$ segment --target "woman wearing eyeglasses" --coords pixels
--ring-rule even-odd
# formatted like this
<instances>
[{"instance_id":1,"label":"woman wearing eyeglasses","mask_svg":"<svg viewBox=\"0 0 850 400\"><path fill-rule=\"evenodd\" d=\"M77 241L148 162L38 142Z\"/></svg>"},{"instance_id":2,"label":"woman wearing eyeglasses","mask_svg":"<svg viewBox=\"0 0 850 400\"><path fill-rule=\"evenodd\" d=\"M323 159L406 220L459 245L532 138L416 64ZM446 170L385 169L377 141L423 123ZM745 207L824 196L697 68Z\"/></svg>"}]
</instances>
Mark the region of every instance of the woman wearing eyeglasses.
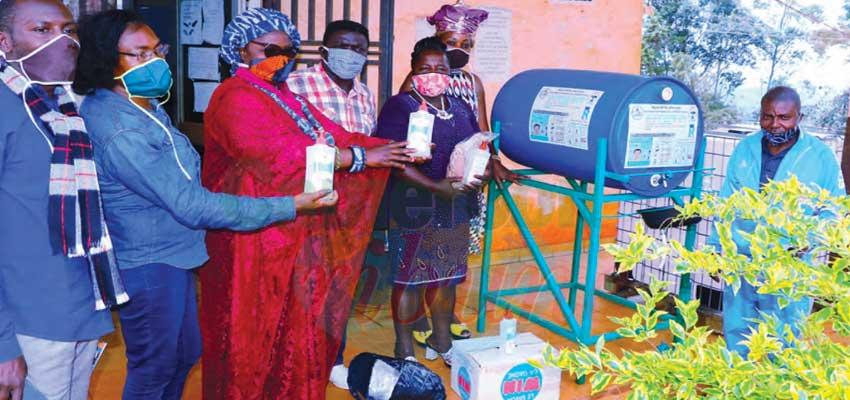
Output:
<instances>
[{"instance_id":1,"label":"woman wearing eyeglasses","mask_svg":"<svg viewBox=\"0 0 850 400\"><path fill-rule=\"evenodd\" d=\"M207 191L200 184L200 159L186 136L176 129L156 98L167 98L172 82L169 66L164 59L169 49L140 18L131 12L116 10L94 15L82 23L79 32L81 46L74 90L87 96L80 109L92 139L106 223L111 233L117 262L131 301L118 308L128 361L128 370L123 399L180 399L188 372L200 357L201 347L193 269L206 262L205 229L255 230L277 222L291 220L304 211L333 205L333 198L323 198L326 193L289 197L279 191L260 198L240 197Z\"/></svg>"},{"instance_id":2,"label":"woman wearing eyeglasses","mask_svg":"<svg viewBox=\"0 0 850 400\"><path fill-rule=\"evenodd\" d=\"M401 167L410 157L404 142L394 143L345 131L303 98L291 92L285 83L301 38L290 18L276 10L257 8L235 17L225 28L221 56L230 66L234 76L224 81L214 93L205 114L205 140L204 183L214 191L237 194L298 193L304 186L307 147L320 142L337 148L333 184L339 195L337 208L319 211L286 223L251 233L211 232L207 239L211 261L200 271L203 290L201 323L204 340L204 399L323 399L348 317L367 244L390 167Z\"/></svg>"}]
</instances>

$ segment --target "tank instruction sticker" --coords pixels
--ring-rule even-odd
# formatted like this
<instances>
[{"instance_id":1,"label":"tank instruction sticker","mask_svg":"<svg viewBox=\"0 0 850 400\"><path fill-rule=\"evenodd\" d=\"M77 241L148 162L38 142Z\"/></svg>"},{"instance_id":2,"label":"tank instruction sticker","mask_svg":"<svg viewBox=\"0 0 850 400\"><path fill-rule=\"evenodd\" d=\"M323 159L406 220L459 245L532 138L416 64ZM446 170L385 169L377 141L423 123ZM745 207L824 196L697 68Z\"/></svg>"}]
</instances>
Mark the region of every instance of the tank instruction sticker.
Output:
<instances>
[{"instance_id":1,"label":"tank instruction sticker","mask_svg":"<svg viewBox=\"0 0 850 400\"><path fill-rule=\"evenodd\" d=\"M602 91L572 88L543 86L539 91L534 101L529 120L529 141L551 144L586 150L588 149L589 126L595 107L603 93Z\"/></svg>"},{"instance_id":2,"label":"tank instruction sticker","mask_svg":"<svg viewBox=\"0 0 850 400\"><path fill-rule=\"evenodd\" d=\"M696 140L696 134L699 118L699 113L697 105L636 104L629 104L629 117L627 151L625 159L625 168L680 167L693 166Z\"/></svg>"}]
</instances>

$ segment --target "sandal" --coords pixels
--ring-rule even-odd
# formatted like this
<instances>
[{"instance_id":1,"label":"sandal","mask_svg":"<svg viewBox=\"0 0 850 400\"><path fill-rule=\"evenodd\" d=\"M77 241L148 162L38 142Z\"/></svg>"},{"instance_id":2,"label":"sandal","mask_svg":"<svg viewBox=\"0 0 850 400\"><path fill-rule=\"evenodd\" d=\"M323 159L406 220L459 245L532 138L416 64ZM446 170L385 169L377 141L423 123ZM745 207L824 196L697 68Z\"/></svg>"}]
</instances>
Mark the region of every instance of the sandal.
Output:
<instances>
[{"instance_id":1,"label":"sandal","mask_svg":"<svg viewBox=\"0 0 850 400\"><path fill-rule=\"evenodd\" d=\"M462 323L452 323L450 326L451 334L455 340L470 339L472 335L466 324L461 322Z\"/></svg>"},{"instance_id":2,"label":"sandal","mask_svg":"<svg viewBox=\"0 0 850 400\"><path fill-rule=\"evenodd\" d=\"M432 334L432 330L428 329L430 330L424 331L420 331L414 330L412 331L414 342L419 345L423 347L427 347L427 340Z\"/></svg>"},{"instance_id":3,"label":"sandal","mask_svg":"<svg viewBox=\"0 0 850 400\"><path fill-rule=\"evenodd\" d=\"M431 361L435 361L439 356L447 367L451 367L452 363L452 353L453 347L449 347L447 351L441 353L434 347L429 344L431 343L426 343L425 359Z\"/></svg>"}]
</instances>

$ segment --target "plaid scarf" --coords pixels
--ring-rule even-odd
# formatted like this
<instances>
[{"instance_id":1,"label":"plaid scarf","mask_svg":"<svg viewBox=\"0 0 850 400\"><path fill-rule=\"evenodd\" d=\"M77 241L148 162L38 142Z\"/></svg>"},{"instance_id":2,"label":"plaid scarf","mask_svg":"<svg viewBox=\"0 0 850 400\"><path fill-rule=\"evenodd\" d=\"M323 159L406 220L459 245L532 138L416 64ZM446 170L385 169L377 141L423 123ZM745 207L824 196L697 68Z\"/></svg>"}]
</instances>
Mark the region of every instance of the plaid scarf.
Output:
<instances>
[{"instance_id":1,"label":"plaid scarf","mask_svg":"<svg viewBox=\"0 0 850 400\"><path fill-rule=\"evenodd\" d=\"M105 309L129 300L117 269L110 239L103 215L96 169L92 156L92 146L82 118L78 115L75 102L68 87L59 94L59 111L51 109L45 98L36 91L23 76L0 58L0 80L17 95L21 96L32 117L42 120L42 127L35 125L52 145L52 156L50 168L48 223L50 231L50 243L54 254L62 254L68 257L86 257L89 261L89 269L97 310ZM43 126L48 132L42 131Z\"/></svg>"}]
</instances>

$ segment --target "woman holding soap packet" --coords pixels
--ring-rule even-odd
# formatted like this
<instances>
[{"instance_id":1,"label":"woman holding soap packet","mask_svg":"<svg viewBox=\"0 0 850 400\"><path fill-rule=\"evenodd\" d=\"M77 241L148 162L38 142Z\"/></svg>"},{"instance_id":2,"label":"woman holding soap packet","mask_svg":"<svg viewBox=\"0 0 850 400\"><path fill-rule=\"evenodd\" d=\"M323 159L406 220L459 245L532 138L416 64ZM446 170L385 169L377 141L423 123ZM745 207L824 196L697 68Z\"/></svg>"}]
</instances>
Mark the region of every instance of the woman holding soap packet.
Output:
<instances>
[{"instance_id":1,"label":"woman holding soap packet","mask_svg":"<svg viewBox=\"0 0 850 400\"><path fill-rule=\"evenodd\" d=\"M401 168L412 159L404 141L393 142L344 131L307 101L291 92L285 83L301 44L299 32L286 15L270 9L256 8L246 11L228 23L222 43L222 57L231 67L232 77L224 81L213 95L205 115L205 143L204 184L216 192L261 196L271 193L298 193L332 189L338 196L336 207L303 214L293 220L251 233L216 231L206 236L211 259L200 274L204 290L201 311L205 357L203 374L205 399L265 398L323 399L331 368L338 352L370 234L391 167Z\"/></svg>"},{"instance_id":2,"label":"woman holding soap packet","mask_svg":"<svg viewBox=\"0 0 850 400\"><path fill-rule=\"evenodd\" d=\"M422 315L419 296L422 288L432 316L433 334L427 341L426 359L433 360L440 356L447 365L451 363L451 336L450 325L453 317L457 285L465 280L469 250L469 219L476 211L475 194L486 180L489 152L482 151L484 159L479 160L474 146L459 157L452 152L474 140L487 145L472 109L460 99L445 94L450 80L446 45L434 36L416 42L411 61L413 88L397 95L387 101L378 118L377 136L398 141L407 140L410 147L418 148L415 156L431 156L427 162L395 170L386 191L385 203L390 207L389 240L390 260L396 272L393 291L393 314L396 333L395 357L409 358L414 356L412 331L414 322Z\"/></svg>"}]
</instances>

